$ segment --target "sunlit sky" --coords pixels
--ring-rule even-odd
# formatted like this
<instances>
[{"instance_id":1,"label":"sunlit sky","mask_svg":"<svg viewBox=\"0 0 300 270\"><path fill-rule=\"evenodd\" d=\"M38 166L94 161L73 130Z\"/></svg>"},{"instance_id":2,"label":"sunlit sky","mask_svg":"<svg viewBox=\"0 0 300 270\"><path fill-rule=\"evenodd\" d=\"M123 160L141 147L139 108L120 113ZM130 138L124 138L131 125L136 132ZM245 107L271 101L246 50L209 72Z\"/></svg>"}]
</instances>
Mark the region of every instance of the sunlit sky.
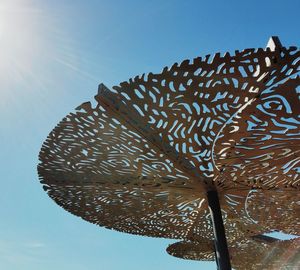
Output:
<instances>
[{"instance_id":1,"label":"sunlit sky","mask_svg":"<svg viewBox=\"0 0 300 270\"><path fill-rule=\"evenodd\" d=\"M103 269L107 270L170 269L175 270L216 269L215 263L204 263L180 260L170 256L165 252L165 248L174 241L128 235L98 227L72 215L56 205L46 194L39 183L36 169L40 147L49 132L63 117L84 101L90 100L96 94L98 85L101 81L110 87L133 76L146 72L159 72L163 66L182 60L220 51L224 52L251 47L265 47L270 35L278 35L285 46L299 45L300 31L299 15L300 1L295 0L251 1L192 1L162 0L158 1L74 0L0 0L0 142L1 146L0 157L1 194L0 199L0 270L48 270L57 269L70 270Z\"/></svg>"}]
</instances>

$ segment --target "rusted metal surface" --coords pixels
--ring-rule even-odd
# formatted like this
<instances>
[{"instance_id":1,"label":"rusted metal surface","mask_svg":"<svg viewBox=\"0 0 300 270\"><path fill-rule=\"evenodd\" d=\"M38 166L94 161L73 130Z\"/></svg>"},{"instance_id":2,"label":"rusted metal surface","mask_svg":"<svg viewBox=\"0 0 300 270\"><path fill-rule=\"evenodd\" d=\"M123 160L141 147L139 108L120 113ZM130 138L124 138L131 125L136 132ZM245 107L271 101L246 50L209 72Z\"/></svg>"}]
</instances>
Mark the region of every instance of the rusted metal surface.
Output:
<instances>
[{"instance_id":1,"label":"rusted metal surface","mask_svg":"<svg viewBox=\"0 0 300 270\"><path fill-rule=\"evenodd\" d=\"M213 237L206 197L206 191L213 189L218 191L227 239L230 246L252 236L275 230L300 235L299 175L300 171L300 81L299 77L300 51L295 47L286 48L273 41L268 49L250 49L189 60L164 68L161 73L138 76L110 89L101 84L94 101L84 103L62 120L52 131L43 145L39 157L38 173L45 190L54 201L68 211L98 225L128 233L196 242L211 241Z\"/></svg>"}]
</instances>

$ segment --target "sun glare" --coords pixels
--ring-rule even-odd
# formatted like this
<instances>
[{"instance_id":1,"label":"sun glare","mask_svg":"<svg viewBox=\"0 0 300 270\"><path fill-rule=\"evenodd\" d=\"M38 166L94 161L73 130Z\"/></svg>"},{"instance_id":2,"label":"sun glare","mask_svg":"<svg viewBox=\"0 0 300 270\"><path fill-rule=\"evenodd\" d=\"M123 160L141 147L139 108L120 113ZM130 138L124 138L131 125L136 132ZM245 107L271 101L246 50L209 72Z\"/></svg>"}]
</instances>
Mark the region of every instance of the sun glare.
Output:
<instances>
[{"instance_id":1,"label":"sun glare","mask_svg":"<svg viewBox=\"0 0 300 270\"><path fill-rule=\"evenodd\" d=\"M92 77L88 74L85 74L82 70L78 68L78 57L73 48L74 44L73 40L69 37L69 33L64 31L64 19L59 12L47 9L46 7L31 0L0 0L0 91L1 95L0 104L4 102L3 97L12 96L11 89L12 84L22 88L27 84L28 88L32 89L32 81L42 86L44 85L43 76L47 75L45 69L48 63L52 64L55 63L83 76Z\"/></svg>"},{"instance_id":2,"label":"sun glare","mask_svg":"<svg viewBox=\"0 0 300 270\"><path fill-rule=\"evenodd\" d=\"M36 60L36 54L41 45L42 41L39 35L39 31L40 31L37 19L39 15L39 11L31 7L29 1L18 1L2 0L0 4L0 81L2 86L6 82L11 81L22 80L30 72L32 64ZM3 93L3 88L1 92Z\"/></svg>"}]
</instances>

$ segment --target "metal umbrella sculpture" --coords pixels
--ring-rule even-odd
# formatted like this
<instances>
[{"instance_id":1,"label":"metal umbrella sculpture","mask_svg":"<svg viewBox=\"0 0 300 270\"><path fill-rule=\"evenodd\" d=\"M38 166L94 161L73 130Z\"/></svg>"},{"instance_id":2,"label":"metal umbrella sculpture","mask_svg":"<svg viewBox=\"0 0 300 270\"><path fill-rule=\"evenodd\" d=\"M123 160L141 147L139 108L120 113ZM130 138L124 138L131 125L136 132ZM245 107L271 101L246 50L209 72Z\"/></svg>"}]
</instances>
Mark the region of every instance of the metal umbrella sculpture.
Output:
<instances>
[{"instance_id":1,"label":"metal umbrella sculpture","mask_svg":"<svg viewBox=\"0 0 300 270\"><path fill-rule=\"evenodd\" d=\"M272 37L266 49L247 49L230 54L218 54L184 61L165 68L161 73L138 76L110 89L101 84L94 102L86 102L64 118L51 132L42 147L39 158L38 173L45 190L54 201L68 211L98 225L118 231L147 236L177 239L181 241L170 246L167 250L171 255L187 259L208 260L215 258L219 269L231 269L230 257L235 269L263 269L265 256L271 249L275 259L265 265L272 265L278 261L278 254L285 254L285 267L299 265L299 240L280 241L262 235L275 230L294 235L300 235L300 207L298 194L300 179L300 100L299 77L300 51L295 47L283 48L278 38Z\"/></svg>"}]
</instances>

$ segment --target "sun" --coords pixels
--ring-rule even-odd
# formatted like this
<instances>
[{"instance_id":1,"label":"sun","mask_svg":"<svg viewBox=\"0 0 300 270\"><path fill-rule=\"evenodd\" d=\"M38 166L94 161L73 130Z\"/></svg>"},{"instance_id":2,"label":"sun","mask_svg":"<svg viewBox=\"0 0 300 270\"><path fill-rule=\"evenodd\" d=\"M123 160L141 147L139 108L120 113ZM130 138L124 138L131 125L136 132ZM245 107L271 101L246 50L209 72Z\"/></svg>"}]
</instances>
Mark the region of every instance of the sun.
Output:
<instances>
[{"instance_id":1,"label":"sun","mask_svg":"<svg viewBox=\"0 0 300 270\"><path fill-rule=\"evenodd\" d=\"M3 86L4 82L16 80L26 76L30 70L33 62L37 59L36 54L38 49L42 42L39 33L39 25L37 20L39 15L39 11L33 8L29 1L13 0L15 1L7 0L2 0L0 3L0 81Z\"/></svg>"},{"instance_id":2,"label":"sun","mask_svg":"<svg viewBox=\"0 0 300 270\"><path fill-rule=\"evenodd\" d=\"M22 100L22 96L44 95L44 93L48 93L55 82L52 78L58 74L58 70L63 70L72 75L87 77L96 81L98 80L80 68L81 60L81 55L79 50L80 46L73 38L73 33L69 31L65 26L68 20L59 9L54 9L50 4L41 3L44 1L26 0L0 0L0 109L3 111L12 106L12 104L19 102L17 99Z\"/></svg>"}]
</instances>

